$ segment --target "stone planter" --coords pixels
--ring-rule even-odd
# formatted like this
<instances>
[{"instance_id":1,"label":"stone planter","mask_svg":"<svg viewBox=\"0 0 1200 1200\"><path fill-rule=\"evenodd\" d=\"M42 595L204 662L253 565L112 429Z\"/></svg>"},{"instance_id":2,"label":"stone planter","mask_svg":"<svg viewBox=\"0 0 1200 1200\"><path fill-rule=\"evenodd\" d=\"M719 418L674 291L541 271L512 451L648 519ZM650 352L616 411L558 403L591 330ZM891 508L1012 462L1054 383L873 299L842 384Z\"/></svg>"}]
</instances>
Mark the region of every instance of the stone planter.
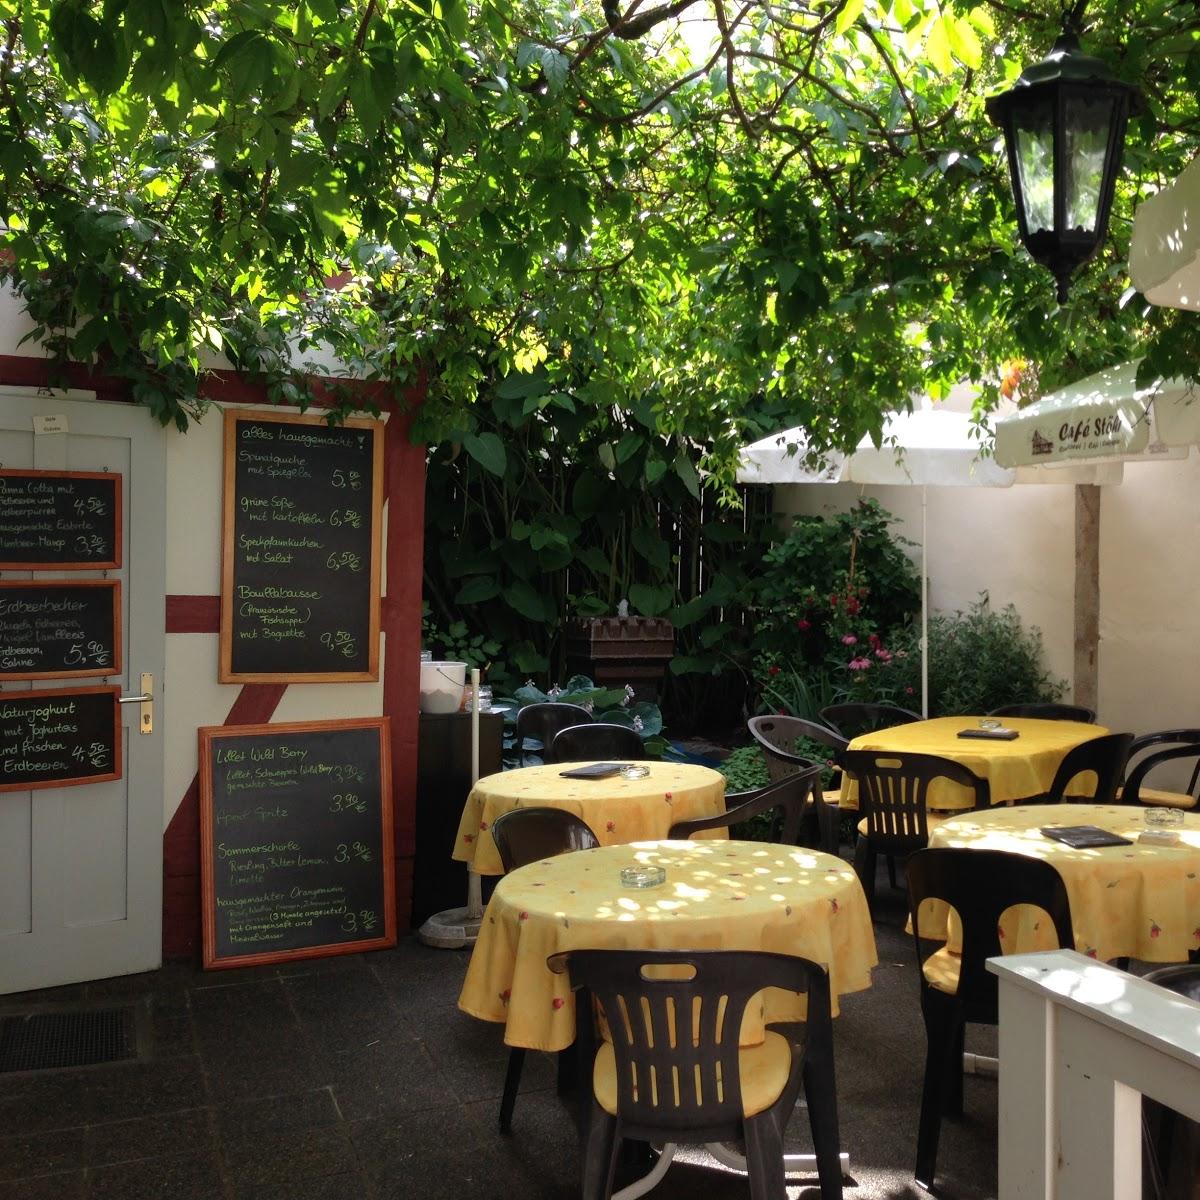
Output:
<instances>
[{"instance_id":1,"label":"stone planter","mask_svg":"<svg viewBox=\"0 0 1200 1200\"><path fill-rule=\"evenodd\" d=\"M640 698L655 699L667 666L674 654L674 633L672 623L664 618L639 617L574 619L568 626L568 672L582 672L604 686L632 685Z\"/></svg>"}]
</instances>

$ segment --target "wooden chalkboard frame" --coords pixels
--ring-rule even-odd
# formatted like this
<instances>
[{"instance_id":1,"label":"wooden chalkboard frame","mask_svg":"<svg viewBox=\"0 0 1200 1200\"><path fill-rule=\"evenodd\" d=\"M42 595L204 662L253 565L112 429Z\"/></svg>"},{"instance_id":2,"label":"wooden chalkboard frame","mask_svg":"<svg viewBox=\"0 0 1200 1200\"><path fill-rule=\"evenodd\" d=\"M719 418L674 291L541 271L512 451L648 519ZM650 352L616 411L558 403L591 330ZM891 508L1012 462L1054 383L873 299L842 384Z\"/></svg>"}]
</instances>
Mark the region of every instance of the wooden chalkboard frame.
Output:
<instances>
[{"instance_id":1,"label":"wooden chalkboard frame","mask_svg":"<svg viewBox=\"0 0 1200 1200\"><path fill-rule=\"evenodd\" d=\"M320 721L203 727L199 729L199 766L202 945L203 969L224 969L354 953L393 947L397 944L394 825L390 754L390 717L370 717ZM374 938L236 956L218 956L216 944L216 898L214 874L214 832L212 746L214 741L307 732L320 733L363 728L377 729L379 742L382 878L384 901L384 934Z\"/></svg>"},{"instance_id":2,"label":"wooden chalkboard frame","mask_svg":"<svg viewBox=\"0 0 1200 1200\"><path fill-rule=\"evenodd\" d=\"M111 560L65 561L0 561L0 570L37 570L70 571L119 569L122 565L124 520L123 501L123 475L118 472L102 472L68 471L13 468L0 469L0 477L23 476L41 476L47 479L86 479L110 482L114 484L113 507L113 556Z\"/></svg>"},{"instance_id":3,"label":"wooden chalkboard frame","mask_svg":"<svg viewBox=\"0 0 1200 1200\"><path fill-rule=\"evenodd\" d=\"M111 639L114 661L107 667L88 667L76 670L54 670L44 671L22 670L11 671L0 669L0 682L57 679L105 678L123 675L123 628L122 587L120 579L96 580L56 579L40 576L26 580L0 580L0 595L23 590L66 589L109 589L112 594L112 624Z\"/></svg>"},{"instance_id":4,"label":"wooden chalkboard frame","mask_svg":"<svg viewBox=\"0 0 1200 1200\"><path fill-rule=\"evenodd\" d=\"M116 686L91 686L71 689L45 689L5 692L1 694L4 700L21 700L45 698L60 699L89 694L108 693L113 697L113 769L110 773L67 778L9 784L0 782L0 792L37 790L109 782L120 779L123 773L123 733L120 706L117 701L122 688Z\"/></svg>"},{"instance_id":5,"label":"wooden chalkboard frame","mask_svg":"<svg viewBox=\"0 0 1200 1200\"><path fill-rule=\"evenodd\" d=\"M384 479L384 421L350 417L336 427L359 428L370 431L373 437L369 595L369 662L366 670L343 672L234 672L232 664L234 621L234 581L236 505L235 495L237 428L239 422L276 422L330 428L324 416L257 409L226 409L224 413L222 568L219 661L219 681L223 683L304 682L324 683L377 681L379 677L379 656L382 564L381 559L381 538Z\"/></svg>"}]
</instances>

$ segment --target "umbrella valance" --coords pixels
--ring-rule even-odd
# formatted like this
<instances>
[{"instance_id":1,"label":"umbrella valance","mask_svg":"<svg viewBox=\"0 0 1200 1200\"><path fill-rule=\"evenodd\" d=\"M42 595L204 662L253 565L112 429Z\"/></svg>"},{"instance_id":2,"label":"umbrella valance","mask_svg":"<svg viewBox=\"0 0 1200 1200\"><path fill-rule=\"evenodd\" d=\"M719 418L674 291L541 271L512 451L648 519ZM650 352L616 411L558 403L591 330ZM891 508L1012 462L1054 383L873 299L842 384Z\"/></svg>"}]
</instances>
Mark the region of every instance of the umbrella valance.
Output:
<instances>
[{"instance_id":1,"label":"umbrella valance","mask_svg":"<svg viewBox=\"0 0 1200 1200\"><path fill-rule=\"evenodd\" d=\"M1160 379L1140 388L1136 381L1138 362L1131 361L1086 377L995 421L995 456L998 463L1009 468L1095 460L1123 461L1149 457L1185 457L1186 451L1171 451L1170 446L1184 446L1200 438L1200 414L1192 403L1192 387L1184 381Z\"/></svg>"}]
</instances>

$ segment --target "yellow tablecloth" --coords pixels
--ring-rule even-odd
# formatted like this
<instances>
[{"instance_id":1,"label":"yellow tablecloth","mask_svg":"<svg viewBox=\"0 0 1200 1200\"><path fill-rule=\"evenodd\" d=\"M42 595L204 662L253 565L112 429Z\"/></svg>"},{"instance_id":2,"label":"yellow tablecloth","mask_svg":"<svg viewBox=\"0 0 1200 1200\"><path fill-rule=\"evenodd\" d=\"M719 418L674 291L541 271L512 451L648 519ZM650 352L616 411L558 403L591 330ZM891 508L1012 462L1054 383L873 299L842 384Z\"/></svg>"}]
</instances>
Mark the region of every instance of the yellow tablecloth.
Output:
<instances>
[{"instance_id":1,"label":"yellow tablecloth","mask_svg":"<svg viewBox=\"0 0 1200 1200\"><path fill-rule=\"evenodd\" d=\"M1066 753L1078 744L1110 732L1104 727L1084 723L1020 718L1003 718L1005 727L1017 730L1020 736L1012 742L958 738L958 731L979 727L979 716L943 717L899 726L856 737L848 744L851 750L895 751L936 755L958 762L989 781L992 804L1006 804L1046 793ZM929 789L929 808L947 811L972 808L974 801L972 792L948 781L935 781ZM857 783L843 775L840 807L858 809Z\"/></svg>"},{"instance_id":2,"label":"yellow tablecloth","mask_svg":"<svg viewBox=\"0 0 1200 1200\"><path fill-rule=\"evenodd\" d=\"M745 841L658 841L569 853L518 869L499 882L488 906L459 1000L459 1008L481 1019L505 1023L505 1043L533 1049L560 1050L574 1039L573 997L566 976L549 971L546 958L558 952L587 948L718 949L771 951L808 958L828 968L835 1014L838 997L870 986L870 971L877 961L870 913L860 885L851 867L838 858L808 849ZM637 863L660 864L666 868L667 882L654 889L625 888L619 880L620 869ZM764 993L765 1021L800 1019L803 1005L794 994L771 989ZM743 1045L762 1041L763 1009L751 1004L740 1032Z\"/></svg>"},{"instance_id":3,"label":"yellow tablecloth","mask_svg":"<svg viewBox=\"0 0 1200 1200\"><path fill-rule=\"evenodd\" d=\"M1145 828L1144 810L1136 806L1068 804L1019 806L951 817L930 832L930 846L1006 850L1050 861L1063 878L1069 896L1077 951L1103 960L1126 957L1155 962L1186 961L1188 952L1200 948L1200 814L1186 814L1178 846L1159 846L1135 842ZM1053 924L1036 909L1021 905L1011 922L1006 918L1001 927L1006 953L1055 948ZM1041 835L1040 828L1053 825L1094 825L1134 840L1134 844L1082 850L1070 847ZM922 934L945 937L947 906L931 904L920 913Z\"/></svg>"},{"instance_id":4,"label":"yellow tablecloth","mask_svg":"<svg viewBox=\"0 0 1200 1200\"><path fill-rule=\"evenodd\" d=\"M671 825L680 820L717 815L724 812L724 777L712 769L690 764L646 762L650 775L634 781L617 776L596 780L562 778L561 772L584 764L554 764L508 771L481 778L467 798L451 857L469 863L478 874L502 875L503 868L489 828L498 816L514 808L546 806L569 810L587 822L603 845L666 838ZM724 839L724 830L711 830L696 836Z\"/></svg>"}]
</instances>

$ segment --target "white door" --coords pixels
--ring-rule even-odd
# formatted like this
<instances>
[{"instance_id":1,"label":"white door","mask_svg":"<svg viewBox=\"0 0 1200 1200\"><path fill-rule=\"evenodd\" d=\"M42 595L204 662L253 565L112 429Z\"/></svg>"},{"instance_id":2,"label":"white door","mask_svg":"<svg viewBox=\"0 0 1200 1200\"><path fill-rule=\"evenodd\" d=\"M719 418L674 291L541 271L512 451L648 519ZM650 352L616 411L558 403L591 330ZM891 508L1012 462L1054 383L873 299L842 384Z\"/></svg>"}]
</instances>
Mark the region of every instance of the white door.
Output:
<instances>
[{"instance_id":1,"label":"white door","mask_svg":"<svg viewBox=\"0 0 1200 1200\"><path fill-rule=\"evenodd\" d=\"M154 732L139 735L139 704L122 704L123 778L111 782L0 793L0 994L149 970L160 964L163 833L163 707L165 638L165 432L144 407L101 401L30 394L27 389L0 388L0 466L11 468L120 472L123 476L123 562L119 571L3 572L3 579L121 578L123 674L106 679L83 679L74 685L119 684L124 695L135 695L142 672L154 675ZM39 680L32 683L0 680L3 691L72 687L70 680ZM34 433L34 416L65 417L66 433Z\"/></svg>"}]
</instances>

